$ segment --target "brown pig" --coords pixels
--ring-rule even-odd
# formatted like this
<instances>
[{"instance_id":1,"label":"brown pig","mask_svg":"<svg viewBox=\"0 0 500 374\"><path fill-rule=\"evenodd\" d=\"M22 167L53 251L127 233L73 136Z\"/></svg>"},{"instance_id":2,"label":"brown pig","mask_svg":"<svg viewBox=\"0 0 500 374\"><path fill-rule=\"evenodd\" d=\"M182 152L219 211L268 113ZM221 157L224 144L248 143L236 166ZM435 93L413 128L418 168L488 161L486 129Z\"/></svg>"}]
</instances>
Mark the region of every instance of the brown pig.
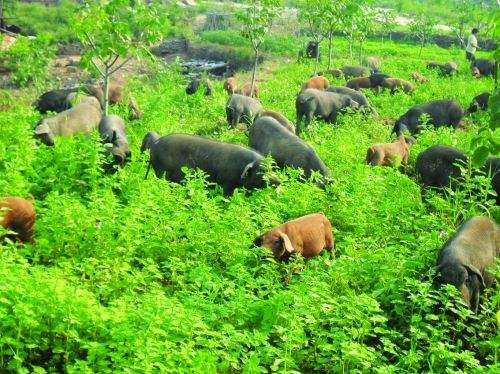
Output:
<instances>
[{"instance_id":1,"label":"brown pig","mask_svg":"<svg viewBox=\"0 0 500 374\"><path fill-rule=\"evenodd\" d=\"M329 86L329 81L325 78L322 76L315 76L303 83L301 90L302 91L306 89L312 88L320 90L326 90Z\"/></svg>"},{"instance_id":2,"label":"brown pig","mask_svg":"<svg viewBox=\"0 0 500 374\"><path fill-rule=\"evenodd\" d=\"M237 82L235 78L233 77L229 77L231 78L227 78L223 85L224 90L229 94L227 95L231 95L235 93L237 88Z\"/></svg>"},{"instance_id":3,"label":"brown pig","mask_svg":"<svg viewBox=\"0 0 500 374\"><path fill-rule=\"evenodd\" d=\"M343 73L342 70L338 69L331 69L319 72L318 71L318 75L323 76L327 75L331 75L334 78L339 78L343 77Z\"/></svg>"},{"instance_id":4,"label":"brown pig","mask_svg":"<svg viewBox=\"0 0 500 374\"><path fill-rule=\"evenodd\" d=\"M241 95L246 96L257 98L259 97L259 92L260 94L259 88L257 82L254 82L254 87L252 93L251 82L246 82L241 89L236 89L235 93L240 93Z\"/></svg>"},{"instance_id":5,"label":"brown pig","mask_svg":"<svg viewBox=\"0 0 500 374\"><path fill-rule=\"evenodd\" d=\"M415 71L413 71L410 75L412 79L419 83L424 83L428 82L428 79L420 73Z\"/></svg>"},{"instance_id":6,"label":"brown pig","mask_svg":"<svg viewBox=\"0 0 500 374\"><path fill-rule=\"evenodd\" d=\"M359 90L363 88L371 88L372 86L371 82L369 78L370 77L357 77L359 78L354 78L349 81L346 83L346 87L356 90Z\"/></svg>"},{"instance_id":7,"label":"brown pig","mask_svg":"<svg viewBox=\"0 0 500 374\"><path fill-rule=\"evenodd\" d=\"M414 89L414 88L413 84L403 79L397 78L385 78L382 83L382 88L387 88L391 90L391 94L394 94L397 90L401 90L407 94L413 93Z\"/></svg>"},{"instance_id":8,"label":"brown pig","mask_svg":"<svg viewBox=\"0 0 500 374\"><path fill-rule=\"evenodd\" d=\"M281 113L274 111L265 111L261 113L260 113L259 117L267 116L273 118L277 121L285 128L292 133L295 134L295 128L294 124L283 115Z\"/></svg>"},{"instance_id":9,"label":"brown pig","mask_svg":"<svg viewBox=\"0 0 500 374\"><path fill-rule=\"evenodd\" d=\"M325 215L321 213L317 213L304 216L287 222L273 229L258 237L254 241L254 245L265 247L271 249L276 259L286 259L293 253L299 253L307 259L316 256L325 248L329 250L333 253L334 245L334 240L331 224Z\"/></svg>"},{"instance_id":10,"label":"brown pig","mask_svg":"<svg viewBox=\"0 0 500 374\"><path fill-rule=\"evenodd\" d=\"M410 147L414 144L415 140L413 137L405 137L402 135L392 143L376 144L370 147L367 152L366 159L367 164L371 164L373 166L395 166L399 160L404 164L407 164L409 156Z\"/></svg>"},{"instance_id":11,"label":"brown pig","mask_svg":"<svg viewBox=\"0 0 500 374\"><path fill-rule=\"evenodd\" d=\"M22 243L33 242L34 230L34 225L36 218L36 213L31 201L23 198L15 197L4 197L0 199L0 225L10 231L14 232L14 234L9 234L5 236L13 240L16 240Z\"/></svg>"}]
</instances>

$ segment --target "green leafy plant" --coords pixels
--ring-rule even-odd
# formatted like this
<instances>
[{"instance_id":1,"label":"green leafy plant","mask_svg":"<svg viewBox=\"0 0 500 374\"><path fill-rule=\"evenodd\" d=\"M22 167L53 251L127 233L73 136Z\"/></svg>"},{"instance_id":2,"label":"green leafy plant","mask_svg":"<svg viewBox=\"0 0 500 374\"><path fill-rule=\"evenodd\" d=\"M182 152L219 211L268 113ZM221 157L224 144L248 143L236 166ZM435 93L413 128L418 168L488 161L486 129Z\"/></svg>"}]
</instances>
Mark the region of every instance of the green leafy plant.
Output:
<instances>
[{"instance_id":1,"label":"green leafy plant","mask_svg":"<svg viewBox=\"0 0 500 374\"><path fill-rule=\"evenodd\" d=\"M12 83L19 87L24 87L29 84L43 81L47 75L49 62L54 56L55 52L54 48L50 46L50 39L45 35L41 35L36 38L29 38L21 36L17 37L16 41L5 51L0 51L0 64L6 67L10 72L10 76Z\"/></svg>"},{"instance_id":2,"label":"green leafy plant","mask_svg":"<svg viewBox=\"0 0 500 374\"><path fill-rule=\"evenodd\" d=\"M415 14L414 18L409 26L410 33L416 37L419 40L420 44L419 56L421 56L422 50L423 48L429 40L433 32L435 24L435 20L429 13L425 12L420 12Z\"/></svg>"},{"instance_id":3,"label":"green leafy plant","mask_svg":"<svg viewBox=\"0 0 500 374\"><path fill-rule=\"evenodd\" d=\"M146 55L152 56L146 46L157 41L165 34L167 25L166 19L153 4L140 0L135 1L127 0L87 0L80 8L75 19L75 27L77 35L85 49L82 59L83 64L88 68L92 65L99 73L103 81L104 103L104 113L108 114L108 92L109 80L111 76L133 58Z\"/></svg>"},{"instance_id":4,"label":"green leafy plant","mask_svg":"<svg viewBox=\"0 0 500 374\"><path fill-rule=\"evenodd\" d=\"M335 32L341 30L343 12L345 5L345 1L322 1L321 7L322 11L320 15L318 15L324 19L324 25L328 40L328 63L327 68L330 69L332 65L333 45L333 37Z\"/></svg>"},{"instance_id":5,"label":"green leafy plant","mask_svg":"<svg viewBox=\"0 0 500 374\"><path fill-rule=\"evenodd\" d=\"M384 38L386 35L391 42L392 39L392 33L397 25L396 18L396 12L392 9L387 9L383 8L379 10L379 11L376 17L379 24L380 29L382 36L382 42L384 42Z\"/></svg>"},{"instance_id":6,"label":"green leafy plant","mask_svg":"<svg viewBox=\"0 0 500 374\"><path fill-rule=\"evenodd\" d=\"M472 156L471 142L493 118L488 110L475 113L460 130L444 127L422 130L411 150L407 171L366 165L366 150L375 143L392 142L390 120L397 118L414 105L450 95L465 107L476 94L491 89L492 79L460 74L451 78L428 72L429 82L417 86L413 95L365 92L380 116L358 113L339 114L335 125L315 120L300 137L312 146L331 171L334 182L322 190L311 180L303 181L300 169L288 168L276 172L282 184L252 191L238 189L229 198L200 171L187 168L182 184L145 175L150 156L139 152L144 135L152 129L162 135L181 132L248 146L248 138L243 129L228 129L225 116L227 97L219 80L214 80L213 96L187 95L179 64L164 67L145 77L131 77L127 87L145 112L142 120L126 126L132 154L129 164L110 175L102 171L103 156L98 133L57 138L55 147L47 147L33 139L33 127L42 117L30 107L36 94L30 89L0 91L0 196L33 196L37 214L35 243L25 245L9 242L0 242L0 372L183 372L187 373L286 372L316 373L321 372L498 372L498 307L500 298L497 286L481 293L479 314L473 315L464 305L457 288L432 284L438 251L455 231L462 218L477 215L498 217L498 207L493 207L486 193L491 193L491 180L468 166L463 189L453 193L423 189L413 171L418 154L434 144L451 145ZM315 64L298 64L290 59L306 37L279 34L274 30L265 37L261 47L271 59L262 67L261 99L265 107L294 119L296 92ZM255 237L288 220L314 212L323 212L332 223L336 249L334 259L326 252L307 261L296 255L288 262L277 262L268 249L250 247ZM419 58L418 46L404 43L386 43L365 39L363 52L384 58L384 69L399 77L408 77L413 70L424 72L427 61L436 56L444 62L462 56L462 50L425 45ZM203 33L208 51L215 50L218 41L239 58L252 61L253 53L238 30ZM335 36L335 65L349 63L349 39ZM124 116L126 108L114 105L112 112ZM490 270L498 277L499 266Z\"/></svg>"},{"instance_id":7,"label":"green leafy plant","mask_svg":"<svg viewBox=\"0 0 500 374\"><path fill-rule=\"evenodd\" d=\"M242 25L242 35L250 41L254 54L254 61L251 82L251 92L254 92L255 83L259 53L262 44L265 36L269 33L273 20L277 15L279 7L283 2L280 0L251 0L249 5L245 11L237 13L237 17Z\"/></svg>"}]
</instances>

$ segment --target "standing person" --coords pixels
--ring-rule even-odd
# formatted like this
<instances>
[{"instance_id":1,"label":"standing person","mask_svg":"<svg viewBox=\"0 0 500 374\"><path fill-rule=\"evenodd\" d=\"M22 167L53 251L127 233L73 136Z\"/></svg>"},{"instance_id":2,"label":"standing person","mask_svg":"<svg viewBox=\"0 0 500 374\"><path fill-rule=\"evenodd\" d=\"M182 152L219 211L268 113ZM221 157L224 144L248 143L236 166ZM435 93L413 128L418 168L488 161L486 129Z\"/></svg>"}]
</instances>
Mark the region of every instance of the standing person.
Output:
<instances>
[{"instance_id":1,"label":"standing person","mask_svg":"<svg viewBox=\"0 0 500 374\"><path fill-rule=\"evenodd\" d=\"M479 31L477 28L473 28L471 34L468 39L468 42L466 48L466 58L469 62L470 60L471 65L474 63L475 59L475 54L477 47L478 49L477 42L477 35Z\"/></svg>"}]
</instances>

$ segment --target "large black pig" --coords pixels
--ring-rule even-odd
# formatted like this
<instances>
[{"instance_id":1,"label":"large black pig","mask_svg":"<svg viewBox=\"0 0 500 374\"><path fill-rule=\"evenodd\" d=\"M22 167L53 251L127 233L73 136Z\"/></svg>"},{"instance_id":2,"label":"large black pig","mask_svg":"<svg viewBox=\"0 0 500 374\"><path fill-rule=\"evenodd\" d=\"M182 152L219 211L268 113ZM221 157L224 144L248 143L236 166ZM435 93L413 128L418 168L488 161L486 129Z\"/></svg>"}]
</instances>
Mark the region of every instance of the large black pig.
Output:
<instances>
[{"instance_id":1,"label":"large black pig","mask_svg":"<svg viewBox=\"0 0 500 374\"><path fill-rule=\"evenodd\" d=\"M180 182L184 177L181 167L199 168L208 174L210 180L222 185L225 195L231 195L236 187L244 187L248 189L261 188L265 187L264 172L262 165L263 156L252 150L239 145L221 142L201 137L184 134L173 134L161 137L156 132L150 132L145 135L141 148L141 152L150 149L150 163L148 167L152 166L158 179L164 177L175 182ZM270 182L277 183L276 179Z\"/></svg>"}]
</instances>

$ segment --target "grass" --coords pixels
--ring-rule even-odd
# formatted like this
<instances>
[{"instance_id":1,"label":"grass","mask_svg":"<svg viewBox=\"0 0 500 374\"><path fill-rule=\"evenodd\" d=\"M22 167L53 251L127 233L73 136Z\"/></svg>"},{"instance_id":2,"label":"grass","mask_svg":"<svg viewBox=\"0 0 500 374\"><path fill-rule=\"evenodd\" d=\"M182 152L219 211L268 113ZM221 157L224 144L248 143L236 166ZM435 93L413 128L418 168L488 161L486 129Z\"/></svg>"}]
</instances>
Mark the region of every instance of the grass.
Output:
<instances>
[{"instance_id":1,"label":"grass","mask_svg":"<svg viewBox=\"0 0 500 374\"><path fill-rule=\"evenodd\" d=\"M21 28L23 32L29 35L50 34L52 40L64 43L76 42L77 38L73 33L71 27L71 20L77 8L77 4L71 0L62 0L58 6L48 6L38 3L33 3L13 2L14 6L6 9L8 16L12 23L17 25Z\"/></svg>"},{"instance_id":2,"label":"grass","mask_svg":"<svg viewBox=\"0 0 500 374\"><path fill-rule=\"evenodd\" d=\"M127 125L133 161L114 175L103 175L98 135L57 139L55 148L44 147L31 138L32 129L40 116L29 107L35 96L28 93L8 101L0 114L0 195L34 196L38 214L35 245L18 246L8 243L0 246L0 368L7 371L92 372L130 371L135 372L384 372L498 371L498 289L486 290L480 314L474 316L461 303L453 287L435 288L429 280L439 249L464 218L476 214L497 216L499 212L482 195L475 199L461 193L448 196L422 190L411 173L417 154L434 143L450 144L470 153L470 140L489 119L488 113L475 114L466 130L443 129L423 133L412 150L408 174L392 168L369 167L364 162L366 149L373 143L389 141L390 125L366 115L343 115L335 125L316 122L303 134L331 170L336 183L325 191L298 180L295 169L280 173L283 184L249 193L238 189L230 199L223 196L220 187L209 186L200 171L190 171L183 186L150 176L144 181L148 156L138 153L144 133L153 129L163 135L178 131L247 145L245 131L227 129L224 112L227 97L217 81L214 97L185 96L185 79L169 69L129 83L145 117ZM382 119L398 117L412 105L436 98L453 97L465 106L477 94L494 86L490 78L475 80L466 73L464 62L459 76L445 79L425 70L427 59L463 61L461 51L426 47L420 59L415 46L369 42L366 53L383 57L383 70L406 79L416 69L432 80L418 87L413 96L366 93ZM248 249L255 236L289 219L322 210L333 224L338 257L319 256L306 263L299 257L287 263L276 263L264 249ZM266 109L278 110L294 120L294 98L302 82L309 77L313 67L284 61L283 55L294 50L291 43L274 41L279 58L261 70L261 101ZM346 57L346 43L340 39L335 55ZM112 111L124 115L125 108L115 107ZM338 67L349 61L335 57Z\"/></svg>"}]
</instances>

